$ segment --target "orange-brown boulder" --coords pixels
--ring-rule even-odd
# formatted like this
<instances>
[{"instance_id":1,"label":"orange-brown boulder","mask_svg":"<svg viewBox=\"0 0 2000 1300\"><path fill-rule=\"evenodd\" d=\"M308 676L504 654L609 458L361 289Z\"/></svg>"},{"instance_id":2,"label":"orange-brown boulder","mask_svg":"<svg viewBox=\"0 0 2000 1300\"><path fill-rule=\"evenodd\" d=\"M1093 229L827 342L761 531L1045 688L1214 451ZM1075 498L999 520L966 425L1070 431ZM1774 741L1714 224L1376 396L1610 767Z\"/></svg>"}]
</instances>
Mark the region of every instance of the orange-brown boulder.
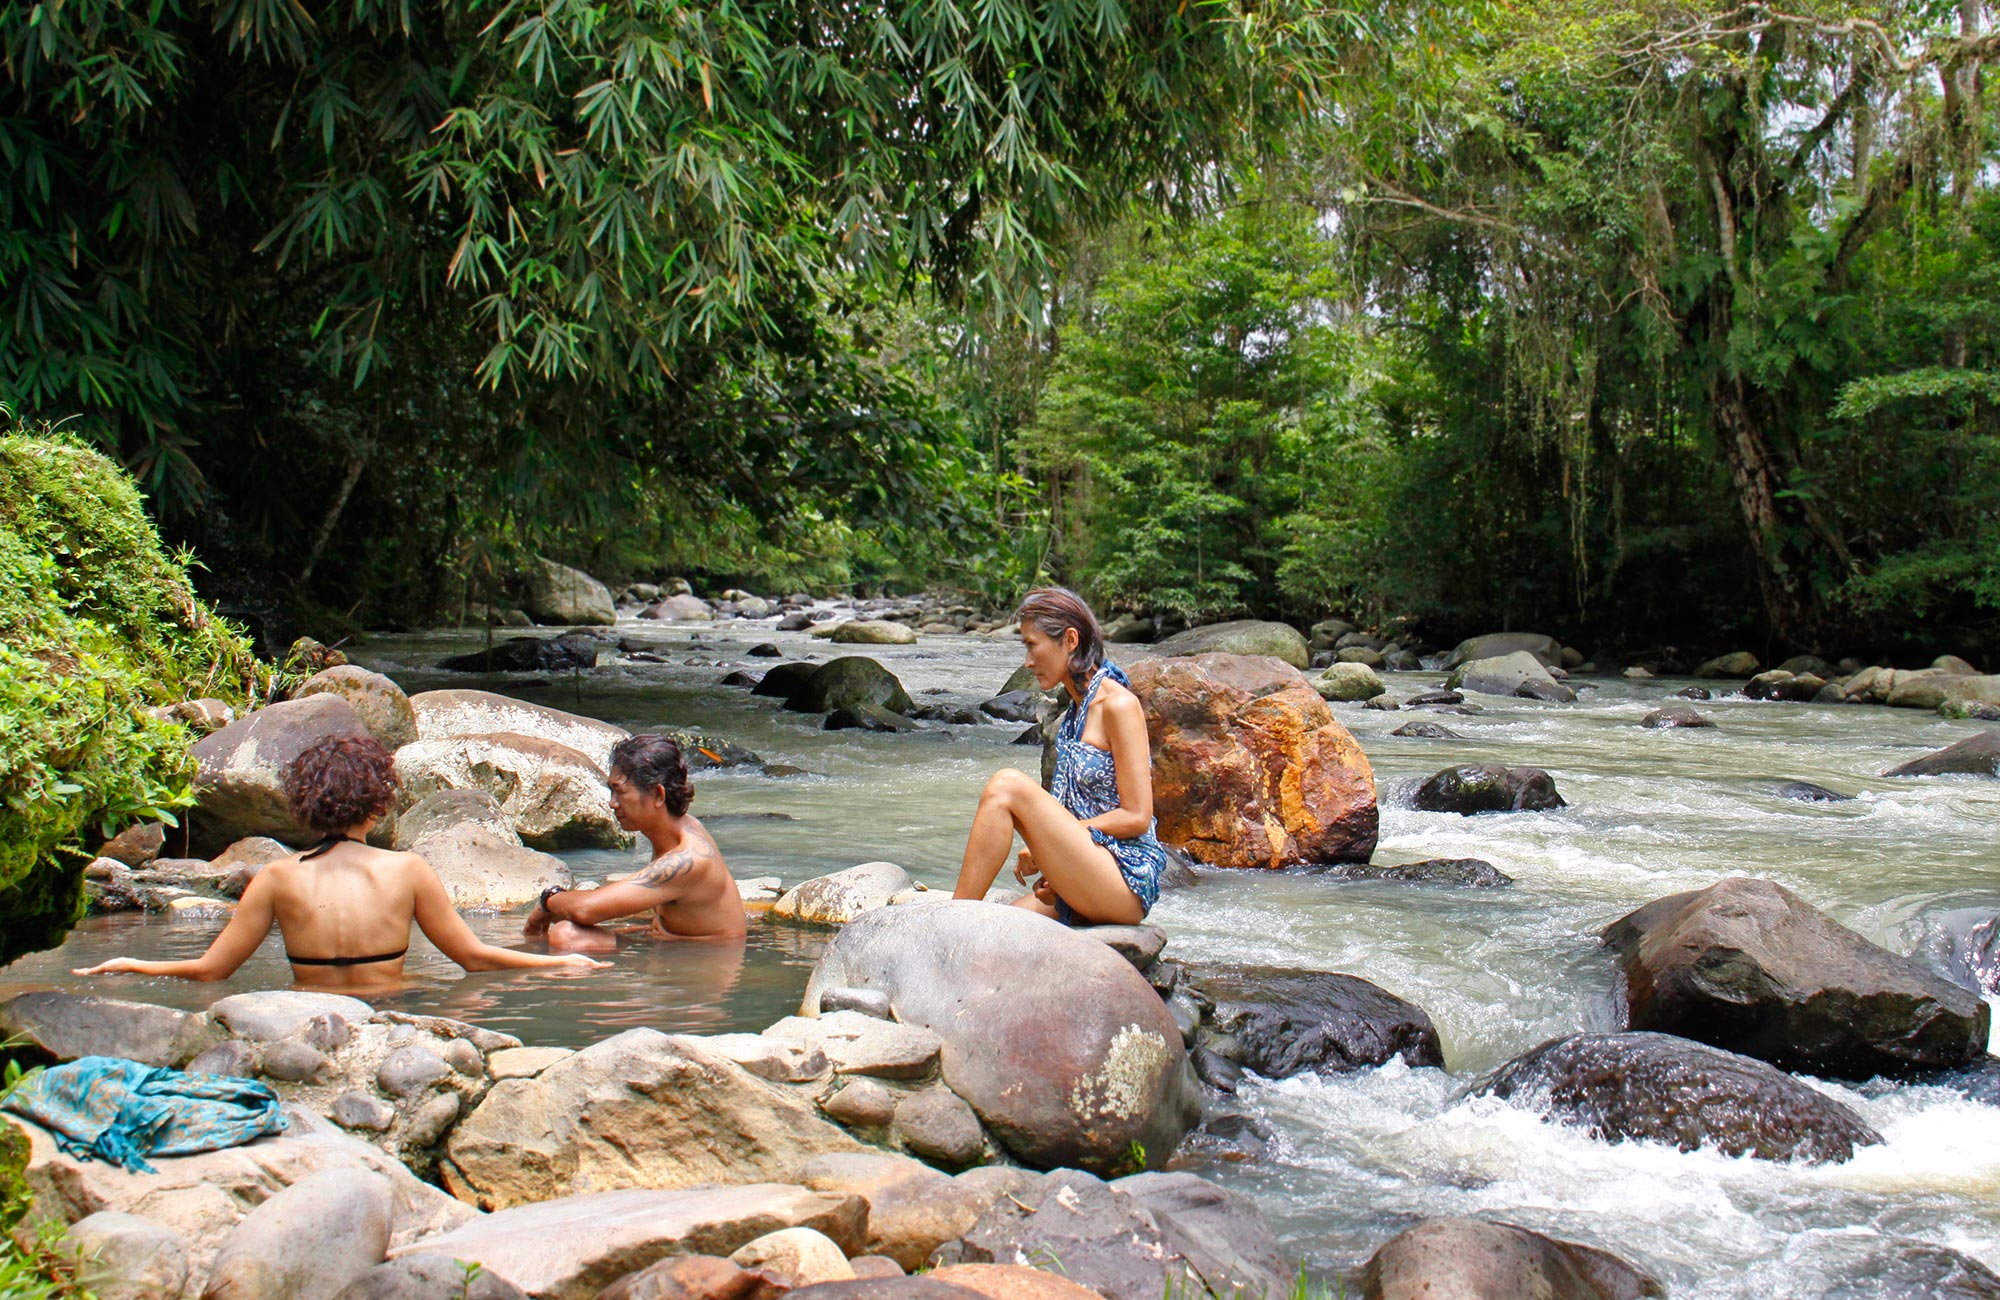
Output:
<instances>
[{"instance_id":1,"label":"orange-brown boulder","mask_svg":"<svg viewBox=\"0 0 2000 1300\"><path fill-rule=\"evenodd\" d=\"M1378 827L1375 784L1369 760L1302 672L1274 656L1203 655L1145 661L1130 669L1132 688L1146 707L1158 832L1162 840L1213 866L1276 868L1309 863L1366 861L1376 846Z\"/></svg>"},{"instance_id":2,"label":"orange-brown boulder","mask_svg":"<svg viewBox=\"0 0 2000 1300\"><path fill-rule=\"evenodd\" d=\"M940 1268L928 1274L931 1279L975 1292L989 1300L1099 1300L1099 1293L1059 1275L1028 1266L995 1264L964 1264Z\"/></svg>"}]
</instances>

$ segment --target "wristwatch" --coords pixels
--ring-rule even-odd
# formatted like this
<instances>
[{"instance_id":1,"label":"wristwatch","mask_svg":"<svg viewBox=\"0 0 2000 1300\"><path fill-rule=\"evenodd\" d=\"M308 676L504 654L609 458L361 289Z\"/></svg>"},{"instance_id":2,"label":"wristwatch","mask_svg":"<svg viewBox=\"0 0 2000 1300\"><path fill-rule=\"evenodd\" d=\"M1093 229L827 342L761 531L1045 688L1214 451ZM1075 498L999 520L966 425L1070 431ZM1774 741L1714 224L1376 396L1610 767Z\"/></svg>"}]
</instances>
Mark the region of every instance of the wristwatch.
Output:
<instances>
[{"instance_id":1,"label":"wristwatch","mask_svg":"<svg viewBox=\"0 0 2000 1300\"><path fill-rule=\"evenodd\" d=\"M552 896L562 892L566 892L566 887L555 885L544 889L539 897L538 905L545 911L549 910L548 905Z\"/></svg>"}]
</instances>

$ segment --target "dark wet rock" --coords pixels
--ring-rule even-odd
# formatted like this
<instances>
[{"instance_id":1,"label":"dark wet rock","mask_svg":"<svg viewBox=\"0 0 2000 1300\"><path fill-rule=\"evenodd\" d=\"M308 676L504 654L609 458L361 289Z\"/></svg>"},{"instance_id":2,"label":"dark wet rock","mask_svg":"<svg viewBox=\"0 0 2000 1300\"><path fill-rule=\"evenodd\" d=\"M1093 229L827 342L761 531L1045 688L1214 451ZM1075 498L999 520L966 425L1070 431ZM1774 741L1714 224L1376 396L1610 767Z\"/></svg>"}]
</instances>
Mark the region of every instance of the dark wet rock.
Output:
<instances>
[{"instance_id":1,"label":"dark wet rock","mask_svg":"<svg viewBox=\"0 0 2000 1300\"><path fill-rule=\"evenodd\" d=\"M823 725L824 730L855 730L902 733L918 730L916 723L901 715L873 705L861 704L856 706L837 708L829 713Z\"/></svg>"},{"instance_id":2,"label":"dark wet rock","mask_svg":"<svg viewBox=\"0 0 2000 1300\"><path fill-rule=\"evenodd\" d=\"M1397 711L1403 706L1395 697L1386 693L1375 696L1363 702L1363 708L1379 711Z\"/></svg>"},{"instance_id":3,"label":"dark wet rock","mask_svg":"<svg viewBox=\"0 0 2000 1300\"><path fill-rule=\"evenodd\" d=\"M774 666L765 673L751 692L755 695L788 699L802 689L805 682L815 674L822 665L803 661L788 661Z\"/></svg>"},{"instance_id":4,"label":"dark wet rock","mask_svg":"<svg viewBox=\"0 0 2000 1300\"><path fill-rule=\"evenodd\" d=\"M1712 694L1707 687L1696 686L1688 686L1672 693L1676 696L1694 701L1708 701L1712 699Z\"/></svg>"},{"instance_id":5,"label":"dark wet rock","mask_svg":"<svg viewBox=\"0 0 2000 1300\"><path fill-rule=\"evenodd\" d=\"M1307 1071L1331 1075L1381 1064L1398 1055L1412 1066L1442 1066L1443 1058L1436 1030L1424 1010L1355 975L1252 966L1213 966L1188 969L1182 978L1215 1007L1202 1039L1205 1046L1268 1078L1283 1078Z\"/></svg>"},{"instance_id":6,"label":"dark wet rock","mask_svg":"<svg viewBox=\"0 0 2000 1300\"><path fill-rule=\"evenodd\" d=\"M1422 661L1415 652L1404 649L1385 652L1383 666L1387 671L1398 672L1413 672L1422 670Z\"/></svg>"},{"instance_id":7,"label":"dark wet rock","mask_svg":"<svg viewBox=\"0 0 2000 1300\"><path fill-rule=\"evenodd\" d=\"M1410 707L1428 712L1458 716L1476 716L1483 711L1476 705L1411 705Z\"/></svg>"},{"instance_id":8,"label":"dark wet rock","mask_svg":"<svg viewBox=\"0 0 2000 1300\"><path fill-rule=\"evenodd\" d=\"M1802 781L1787 781L1778 785L1774 792L1779 797L1800 802L1851 802L1853 797L1810 782Z\"/></svg>"},{"instance_id":9,"label":"dark wet rock","mask_svg":"<svg viewBox=\"0 0 2000 1300\"><path fill-rule=\"evenodd\" d=\"M981 725L989 720L977 711L966 706L943 703L930 703L914 707L909 716L916 719L963 726Z\"/></svg>"},{"instance_id":10,"label":"dark wet rock","mask_svg":"<svg viewBox=\"0 0 2000 1300\"><path fill-rule=\"evenodd\" d=\"M850 655L832 659L812 672L785 701L785 707L793 711L826 713L868 705L897 714L908 714L914 703L896 677L878 661L866 656Z\"/></svg>"},{"instance_id":11,"label":"dark wet rock","mask_svg":"<svg viewBox=\"0 0 2000 1300\"><path fill-rule=\"evenodd\" d=\"M1973 1101L2000 1108L2000 1058L1989 1054L1957 1067L1912 1077L1911 1082L1927 1086L1947 1088Z\"/></svg>"},{"instance_id":12,"label":"dark wet rock","mask_svg":"<svg viewBox=\"0 0 2000 1300\"><path fill-rule=\"evenodd\" d=\"M1362 1277L1362 1300L1636 1300L1667 1295L1662 1283L1615 1256L1594 1247L1552 1238L1521 1227L1475 1219L1428 1219L1392 1238L1368 1261Z\"/></svg>"},{"instance_id":13,"label":"dark wet rock","mask_svg":"<svg viewBox=\"0 0 2000 1300\"><path fill-rule=\"evenodd\" d=\"M1978 995L1870 942L1774 882L1736 876L1712 886L1655 900L1605 929L1604 939L1624 965L1631 1028L1678 1034L1792 1069L1835 1077L1856 1078L1954 1066L1984 1053L1991 1012Z\"/></svg>"},{"instance_id":14,"label":"dark wet rock","mask_svg":"<svg viewBox=\"0 0 2000 1300\"><path fill-rule=\"evenodd\" d=\"M1191 854L1175 846L1164 846L1166 861L1161 874L1160 883L1162 891L1193 887L1199 883L1201 865Z\"/></svg>"},{"instance_id":15,"label":"dark wet rock","mask_svg":"<svg viewBox=\"0 0 2000 1300\"><path fill-rule=\"evenodd\" d=\"M576 671L595 668L600 647L598 641L587 635L578 633L549 638L519 637L497 643L489 649L448 657L439 661L436 667L442 670L460 672L543 671Z\"/></svg>"},{"instance_id":16,"label":"dark wet rock","mask_svg":"<svg viewBox=\"0 0 2000 1300\"><path fill-rule=\"evenodd\" d=\"M770 658L780 658L784 655L781 648L771 643L761 643L750 648L746 653L751 657Z\"/></svg>"},{"instance_id":17,"label":"dark wet rock","mask_svg":"<svg viewBox=\"0 0 2000 1300\"><path fill-rule=\"evenodd\" d=\"M1390 734L1398 737L1436 739L1462 739L1463 737L1441 724L1426 722L1412 722L1395 729Z\"/></svg>"},{"instance_id":18,"label":"dark wet rock","mask_svg":"<svg viewBox=\"0 0 2000 1300\"><path fill-rule=\"evenodd\" d=\"M755 688L762 680L761 674L738 670L726 674L719 682L721 686L740 688Z\"/></svg>"},{"instance_id":19,"label":"dark wet rock","mask_svg":"<svg viewBox=\"0 0 2000 1300\"><path fill-rule=\"evenodd\" d=\"M1190 1054L1191 1063L1196 1074L1202 1083L1225 1094L1233 1094L1239 1086L1244 1069L1235 1062L1213 1050L1197 1045Z\"/></svg>"},{"instance_id":20,"label":"dark wet rock","mask_svg":"<svg viewBox=\"0 0 2000 1300\"><path fill-rule=\"evenodd\" d=\"M1044 738L1041 727L1037 724L1029 727L1018 735L1011 743L1018 745L1029 745L1040 746L1044 744Z\"/></svg>"},{"instance_id":21,"label":"dark wet rock","mask_svg":"<svg viewBox=\"0 0 2000 1300\"><path fill-rule=\"evenodd\" d=\"M932 1257L935 1264L1006 1262L1042 1258L1060 1260L1063 1276L1109 1300L1160 1300L1160 1296L1212 1293L1281 1294L1286 1269L1269 1227L1243 1197L1213 1189L1221 1204L1203 1207L1176 1185L1140 1187L1162 1205L1157 1211L1136 1195L1076 1170L1060 1170L1017 1192L997 1199L962 1238L941 1247ZM1226 1223L1235 1235L1230 1241L1207 1240L1211 1226Z\"/></svg>"},{"instance_id":22,"label":"dark wet rock","mask_svg":"<svg viewBox=\"0 0 2000 1300\"><path fill-rule=\"evenodd\" d=\"M1528 680L1523 682L1514 692L1515 696L1551 702L1570 703L1577 699L1577 690L1557 681Z\"/></svg>"},{"instance_id":23,"label":"dark wet rock","mask_svg":"<svg viewBox=\"0 0 2000 1300\"><path fill-rule=\"evenodd\" d=\"M1883 774L1890 777L1954 775L2000 776L2000 730L1987 730L1966 738L1944 749L1893 768Z\"/></svg>"},{"instance_id":24,"label":"dark wet rock","mask_svg":"<svg viewBox=\"0 0 2000 1300\"><path fill-rule=\"evenodd\" d=\"M1640 725L1647 729L1712 728L1716 725L1713 720L1688 705L1666 705L1645 715Z\"/></svg>"},{"instance_id":25,"label":"dark wet rock","mask_svg":"<svg viewBox=\"0 0 2000 1300\"><path fill-rule=\"evenodd\" d=\"M1839 1162L1850 1158L1857 1147L1879 1144L1882 1138L1851 1109L1764 1062L1665 1033L1581 1033L1545 1042L1486 1077L1474 1090L1515 1102L1610 1141L1635 1140L1663 1142L1687 1151L1702 1147L1775 1161Z\"/></svg>"},{"instance_id":26,"label":"dark wet rock","mask_svg":"<svg viewBox=\"0 0 2000 1300\"><path fill-rule=\"evenodd\" d=\"M787 632L803 631L809 629L815 621L812 612L804 610L795 610L781 617L776 625L776 630Z\"/></svg>"},{"instance_id":27,"label":"dark wet rock","mask_svg":"<svg viewBox=\"0 0 2000 1300\"><path fill-rule=\"evenodd\" d=\"M1201 1277L1212 1280L1214 1292L1227 1294L1232 1284L1254 1295L1261 1287L1267 1296L1284 1295L1290 1268L1269 1224L1249 1196L1225 1188L1189 1172L1147 1172L1115 1180L1110 1186L1140 1202Z\"/></svg>"},{"instance_id":28,"label":"dark wet rock","mask_svg":"<svg viewBox=\"0 0 2000 1300\"><path fill-rule=\"evenodd\" d=\"M2000 1275L1970 1256L1932 1242L1859 1234L1841 1234L1822 1243L1815 1253L1825 1252L1823 1270L1835 1279L1817 1300L2000 1300Z\"/></svg>"},{"instance_id":29,"label":"dark wet rock","mask_svg":"<svg viewBox=\"0 0 2000 1300\"><path fill-rule=\"evenodd\" d=\"M1447 689L1422 692L1410 697L1404 704L1411 706L1455 704L1462 704L1464 697L1459 691Z\"/></svg>"},{"instance_id":30,"label":"dark wet rock","mask_svg":"<svg viewBox=\"0 0 2000 1300\"><path fill-rule=\"evenodd\" d=\"M1540 811L1567 807L1548 772L1533 768L1511 768L1491 763L1458 765L1435 774L1416 788L1413 803L1418 810L1469 815L1493 812Z\"/></svg>"},{"instance_id":31,"label":"dark wet rock","mask_svg":"<svg viewBox=\"0 0 2000 1300\"><path fill-rule=\"evenodd\" d=\"M1344 880L1363 881L1386 881L1477 888L1496 888L1512 885L1515 881L1484 860L1473 858L1434 859L1396 865L1346 864L1330 869L1327 874Z\"/></svg>"},{"instance_id":32,"label":"dark wet rock","mask_svg":"<svg viewBox=\"0 0 2000 1300\"><path fill-rule=\"evenodd\" d=\"M983 701L979 706L979 711L1001 721L1016 722L1032 722L1038 719L1042 696L1040 692L1032 690L1012 690Z\"/></svg>"}]
</instances>

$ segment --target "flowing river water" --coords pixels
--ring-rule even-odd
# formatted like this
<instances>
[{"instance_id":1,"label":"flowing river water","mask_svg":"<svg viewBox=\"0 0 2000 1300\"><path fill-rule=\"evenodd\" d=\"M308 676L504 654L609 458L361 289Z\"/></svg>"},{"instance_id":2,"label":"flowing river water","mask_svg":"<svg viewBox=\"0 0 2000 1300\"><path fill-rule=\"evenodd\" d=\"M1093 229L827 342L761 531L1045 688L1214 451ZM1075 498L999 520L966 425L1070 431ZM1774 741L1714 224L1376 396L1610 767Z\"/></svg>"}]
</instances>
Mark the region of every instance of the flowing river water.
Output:
<instances>
[{"instance_id":1,"label":"flowing river water","mask_svg":"<svg viewBox=\"0 0 2000 1300\"><path fill-rule=\"evenodd\" d=\"M1622 1026L1619 979L1596 931L1646 901L1741 873L1774 879L1892 951L1912 952L1950 909L2000 906L2000 782L1963 778L1887 781L1876 774L1977 728L1916 711L1719 699L1703 705L1716 729L1644 731L1638 720L1683 682L1595 679L1574 706L1476 696L1478 716L1442 718L1463 740L1402 739L1388 733L1418 715L1334 706L1372 760L1385 805L1377 863L1480 856L1519 882L1498 891L1347 882L1305 872L1204 872L1196 885L1165 894L1150 918L1170 932L1170 956L1357 973L1424 1007L1440 1029L1448 1070L1391 1066L1338 1077L1249 1083L1231 1104L1269 1126L1268 1149L1249 1161L1192 1148L1181 1163L1252 1196L1314 1273L1345 1273L1419 1217L1489 1216L1606 1248L1660 1275L1673 1296L1757 1299L1879 1295L1862 1260L1887 1235L1952 1247L2000 1270L2000 1110L1937 1087L1816 1083L1854 1108L1887 1139L1841 1165L1795 1166L1640 1143L1608 1144L1466 1089L1481 1073L1556 1034ZM932 887L950 888L978 789L999 765L1037 769L1039 750L1010 745L1019 725L929 726L912 736L821 731L820 720L717 682L729 669L768 667L743 652L769 640L791 657L831 658L835 648L761 624L667 625L625 622L616 630L669 660L642 664L607 652L597 670L572 678L468 677L428 666L481 640L463 631L377 637L352 655L413 692L445 686L493 688L637 729L666 725L706 729L808 773L780 778L736 770L697 775L696 801L738 878L775 875L789 884L868 860L892 860ZM824 935L758 922L740 963L665 944L621 948L614 970L578 977L459 973L418 938L401 1006L473 1020L540 1044L579 1045L639 1023L687 1033L759 1028L793 1010ZM1472 817L1414 812L1400 795L1438 768L1470 760L1547 768L1571 806L1563 812ZM995 693L1021 657L1014 642L967 635L871 649L920 701L973 704ZM0 970L0 995L21 987L76 986L67 969L115 953L193 955L217 925L110 916L85 923L62 948ZM276 937L224 988L135 978L91 982L91 990L198 1007L233 989L282 986L288 979ZM1794 804L1772 793L1782 779L1808 779L1859 797L1841 804ZM638 854L591 851L565 855L583 877L630 869ZM519 918L478 919L486 938L509 942ZM1402 696L1439 681L1436 674L1387 675Z\"/></svg>"}]
</instances>

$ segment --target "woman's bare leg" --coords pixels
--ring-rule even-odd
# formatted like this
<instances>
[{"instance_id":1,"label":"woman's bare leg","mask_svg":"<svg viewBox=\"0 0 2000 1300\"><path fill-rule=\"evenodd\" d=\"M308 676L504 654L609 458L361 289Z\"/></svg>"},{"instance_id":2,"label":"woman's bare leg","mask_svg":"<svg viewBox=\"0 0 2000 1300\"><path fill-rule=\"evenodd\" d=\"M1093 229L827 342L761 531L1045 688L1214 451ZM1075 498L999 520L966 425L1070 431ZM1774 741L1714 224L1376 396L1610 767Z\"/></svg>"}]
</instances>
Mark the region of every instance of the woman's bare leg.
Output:
<instances>
[{"instance_id":1,"label":"woman's bare leg","mask_svg":"<svg viewBox=\"0 0 2000 1300\"><path fill-rule=\"evenodd\" d=\"M1080 821L1030 777L1016 769L1004 769L987 782L972 828L954 897L983 898L1011 850L1014 831L1020 832L1045 880L1083 918L1102 923L1131 924L1143 920L1143 908L1123 878L1109 851L1094 842Z\"/></svg>"},{"instance_id":2,"label":"woman's bare leg","mask_svg":"<svg viewBox=\"0 0 2000 1300\"><path fill-rule=\"evenodd\" d=\"M551 952L601 952L616 951L617 939L615 932L595 926L564 920L556 920L547 928L547 941Z\"/></svg>"}]
</instances>

